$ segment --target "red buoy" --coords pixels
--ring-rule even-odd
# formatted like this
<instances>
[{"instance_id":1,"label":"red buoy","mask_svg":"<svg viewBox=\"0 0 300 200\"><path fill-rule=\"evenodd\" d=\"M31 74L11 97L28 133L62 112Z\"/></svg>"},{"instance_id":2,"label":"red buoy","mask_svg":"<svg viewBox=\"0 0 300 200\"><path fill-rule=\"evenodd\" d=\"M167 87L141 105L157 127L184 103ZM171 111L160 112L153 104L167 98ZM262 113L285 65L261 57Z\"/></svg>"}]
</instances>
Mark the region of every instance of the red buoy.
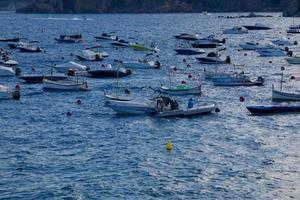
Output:
<instances>
[{"instance_id":1,"label":"red buoy","mask_svg":"<svg viewBox=\"0 0 300 200\"><path fill-rule=\"evenodd\" d=\"M77 105L81 105L82 103L83 102L79 99L77 99L76 103Z\"/></svg>"}]
</instances>

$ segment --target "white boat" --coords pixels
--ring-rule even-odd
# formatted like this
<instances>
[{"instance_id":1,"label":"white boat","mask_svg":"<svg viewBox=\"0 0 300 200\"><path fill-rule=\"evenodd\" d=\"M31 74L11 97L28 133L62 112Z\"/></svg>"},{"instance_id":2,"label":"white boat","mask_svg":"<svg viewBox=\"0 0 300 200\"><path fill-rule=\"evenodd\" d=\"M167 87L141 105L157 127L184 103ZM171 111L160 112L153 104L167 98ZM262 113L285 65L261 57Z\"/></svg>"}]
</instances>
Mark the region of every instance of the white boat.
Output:
<instances>
[{"instance_id":1,"label":"white boat","mask_svg":"<svg viewBox=\"0 0 300 200\"><path fill-rule=\"evenodd\" d=\"M153 115L156 111L156 101L146 100L148 99L142 100L135 100L127 101L113 100L109 99L111 100L106 101L106 105L112 109L118 114L135 115L141 115L139 114L145 115L145 114L149 115Z\"/></svg>"},{"instance_id":2,"label":"white boat","mask_svg":"<svg viewBox=\"0 0 300 200\"><path fill-rule=\"evenodd\" d=\"M202 49L192 48L177 48L174 50L178 53L176 54L183 55L197 55L205 53L206 52Z\"/></svg>"},{"instance_id":3,"label":"white boat","mask_svg":"<svg viewBox=\"0 0 300 200\"><path fill-rule=\"evenodd\" d=\"M224 30L223 33L224 34L246 34L248 33L248 29L247 29L244 27L232 27L234 28Z\"/></svg>"},{"instance_id":4,"label":"white boat","mask_svg":"<svg viewBox=\"0 0 300 200\"><path fill-rule=\"evenodd\" d=\"M244 27L249 30L270 30L271 28L266 26L262 24L257 23L253 25L246 25L242 27Z\"/></svg>"},{"instance_id":5,"label":"white boat","mask_svg":"<svg viewBox=\"0 0 300 200\"><path fill-rule=\"evenodd\" d=\"M20 45L18 47L20 51L21 52L36 53L42 52L42 49L40 47L33 45L35 44L29 43L21 43L20 41Z\"/></svg>"},{"instance_id":6,"label":"white boat","mask_svg":"<svg viewBox=\"0 0 300 200\"><path fill-rule=\"evenodd\" d=\"M255 50L259 48L259 44L257 43L251 42L247 42L239 45L243 50Z\"/></svg>"},{"instance_id":7,"label":"white boat","mask_svg":"<svg viewBox=\"0 0 300 200\"><path fill-rule=\"evenodd\" d=\"M282 38L282 39L273 40L271 41L274 45L283 46L289 46L294 44L296 43L293 43L286 38Z\"/></svg>"},{"instance_id":8,"label":"white boat","mask_svg":"<svg viewBox=\"0 0 300 200\"><path fill-rule=\"evenodd\" d=\"M134 69L158 69L162 66L161 65L159 61L149 61L145 59L139 59L138 61L128 62L122 62L122 64L125 68Z\"/></svg>"},{"instance_id":9,"label":"white boat","mask_svg":"<svg viewBox=\"0 0 300 200\"><path fill-rule=\"evenodd\" d=\"M65 73L69 71L67 70L73 69L71 70L81 71L85 71L89 70L89 67L84 65L79 64L75 62L72 61L70 62L58 65L55 65L53 68L57 71L55 72L61 73Z\"/></svg>"},{"instance_id":10,"label":"white boat","mask_svg":"<svg viewBox=\"0 0 300 200\"><path fill-rule=\"evenodd\" d=\"M185 109L169 110L158 112L155 113L155 117L163 118L166 117L185 117L194 116L198 115L209 114L215 111L216 109L216 105L214 104L209 104L211 105L207 105L199 106L195 108L189 109Z\"/></svg>"},{"instance_id":11,"label":"white boat","mask_svg":"<svg viewBox=\"0 0 300 200\"><path fill-rule=\"evenodd\" d=\"M11 67L0 66L0 77L14 76L18 76L21 72L20 68L15 68L15 69Z\"/></svg>"},{"instance_id":12,"label":"white boat","mask_svg":"<svg viewBox=\"0 0 300 200\"><path fill-rule=\"evenodd\" d=\"M177 39L181 39L183 40L194 41L200 39L200 35L198 34L190 34L184 33L182 34L173 36Z\"/></svg>"},{"instance_id":13,"label":"white boat","mask_svg":"<svg viewBox=\"0 0 300 200\"><path fill-rule=\"evenodd\" d=\"M78 82L80 81L66 80L53 81L46 79L44 79L43 82L43 89L48 90L66 91L85 91L89 90L88 87L88 85L86 81Z\"/></svg>"},{"instance_id":14,"label":"white boat","mask_svg":"<svg viewBox=\"0 0 300 200\"><path fill-rule=\"evenodd\" d=\"M95 36L96 39L103 40L110 40L114 41L118 40L118 37L116 35L112 35L105 33L104 33L100 36Z\"/></svg>"},{"instance_id":15,"label":"white boat","mask_svg":"<svg viewBox=\"0 0 300 200\"><path fill-rule=\"evenodd\" d=\"M198 63L207 64L227 64L231 63L231 60L229 56L226 57L226 60L222 60L220 57L220 56L213 52L211 52L205 57L196 57L196 59L200 62Z\"/></svg>"},{"instance_id":16,"label":"white boat","mask_svg":"<svg viewBox=\"0 0 300 200\"><path fill-rule=\"evenodd\" d=\"M0 85L0 100L6 100L13 99L17 100L20 99L21 94L20 93L19 89L15 89L8 87L4 85Z\"/></svg>"},{"instance_id":17,"label":"white boat","mask_svg":"<svg viewBox=\"0 0 300 200\"><path fill-rule=\"evenodd\" d=\"M109 55L105 52L103 54L98 52L95 52L91 50L83 50L81 53L81 54L75 56L80 60L87 61L102 61L104 56L105 56Z\"/></svg>"},{"instance_id":18,"label":"white boat","mask_svg":"<svg viewBox=\"0 0 300 200\"><path fill-rule=\"evenodd\" d=\"M283 92L278 90L272 89L272 100L275 101L300 101L300 93L293 93Z\"/></svg>"},{"instance_id":19,"label":"white boat","mask_svg":"<svg viewBox=\"0 0 300 200\"><path fill-rule=\"evenodd\" d=\"M276 57L285 56L287 55L285 51L281 49L275 48L272 48L268 49L258 49L257 52L258 52L260 56L265 57Z\"/></svg>"},{"instance_id":20,"label":"white boat","mask_svg":"<svg viewBox=\"0 0 300 200\"><path fill-rule=\"evenodd\" d=\"M61 35L57 38L55 38L56 41L62 43L73 43L82 42L83 40L83 38L81 34L77 35Z\"/></svg>"},{"instance_id":21,"label":"white boat","mask_svg":"<svg viewBox=\"0 0 300 200\"><path fill-rule=\"evenodd\" d=\"M241 74L234 74L236 75L229 76L225 76L217 77L217 76L212 78L212 81L215 86L259 86L263 85L264 81L265 80L261 77L258 77L256 81L251 81L249 77L245 75Z\"/></svg>"},{"instance_id":22,"label":"white boat","mask_svg":"<svg viewBox=\"0 0 300 200\"><path fill-rule=\"evenodd\" d=\"M0 65L9 66L7 67L15 66L19 64L18 62L9 58L7 59L0 59Z\"/></svg>"},{"instance_id":23,"label":"white boat","mask_svg":"<svg viewBox=\"0 0 300 200\"><path fill-rule=\"evenodd\" d=\"M286 59L289 64L300 64L300 54L296 54L295 56L287 58Z\"/></svg>"},{"instance_id":24,"label":"white boat","mask_svg":"<svg viewBox=\"0 0 300 200\"><path fill-rule=\"evenodd\" d=\"M189 86L185 84L181 84L174 87L169 87L161 86L160 90L161 90L162 93L172 95L189 95L193 94L197 95L201 95L202 91L201 90L201 85L195 87Z\"/></svg>"}]
</instances>

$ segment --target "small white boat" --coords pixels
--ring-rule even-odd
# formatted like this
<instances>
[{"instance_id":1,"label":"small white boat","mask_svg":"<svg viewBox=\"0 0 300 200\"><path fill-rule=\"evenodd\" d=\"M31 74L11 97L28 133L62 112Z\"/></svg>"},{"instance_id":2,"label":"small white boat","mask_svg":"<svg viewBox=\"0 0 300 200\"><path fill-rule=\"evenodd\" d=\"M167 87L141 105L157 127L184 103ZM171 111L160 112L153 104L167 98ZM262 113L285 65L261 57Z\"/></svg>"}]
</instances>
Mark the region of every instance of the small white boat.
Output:
<instances>
[{"instance_id":1,"label":"small white boat","mask_svg":"<svg viewBox=\"0 0 300 200\"><path fill-rule=\"evenodd\" d=\"M273 87L272 92L272 100L275 101L300 101L300 93L292 93L284 92L277 90L276 91Z\"/></svg>"},{"instance_id":2,"label":"small white boat","mask_svg":"<svg viewBox=\"0 0 300 200\"><path fill-rule=\"evenodd\" d=\"M239 45L243 50L255 50L259 48L259 44L257 43L251 42L247 42Z\"/></svg>"},{"instance_id":3,"label":"small white boat","mask_svg":"<svg viewBox=\"0 0 300 200\"><path fill-rule=\"evenodd\" d=\"M10 67L15 66L19 64L18 62L9 58L7 59L0 59L0 65L2 65Z\"/></svg>"},{"instance_id":4,"label":"small white boat","mask_svg":"<svg viewBox=\"0 0 300 200\"><path fill-rule=\"evenodd\" d=\"M80 34L78 35L61 35L57 38L55 38L56 41L62 43L73 43L82 42L83 40L82 35Z\"/></svg>"},{"instance_id":5,"label":"small white boat","mask_svg":"<svg viewBox=\"0 0 300 200\"><path fill-rule=\"evenodd\" d=\"M276 57L285 56L287 55L285 51L281 49L275 48L272 48L268 49L258 49L257 52L258 52L260 56L265 57Z\"/></svg>"},{"instance_id":6,"label":"small white boat","mask_svg":"<svg viewBox=\"0 0 300 200\"><path fill-rule=\"evenodd\" d=\"M226 60L222 60L216 53L212 52L211 52L205 57L199 57L195 58L200 62L198 63L207 64L227 64L231 63L231 60L229 56L226 57Z\"/></svg>"},{"instance_id":7,"label":"small white boat","mask_svg":"<svg viewBox=\"0 0 300 200\"><path fill-rule=\"evenodd\" d=\"M169 87L161 86L160 90L161 90L162 93L172 95L189 95L193 94L197 95L201 95L202 91L201 90L201 85L199 86L194 87L186 85L187 84L181 84L174 87Z\"/></svg>"},{"instance_id":8,"label":"small white boat","mask_svg":"<svg viewBox=\"0 0 300 200\"><path fill-rule=\"evenodd\" d=\"M17 100L20 99L21 94L20 93L19 89L15 89L8 87L4 85L0 85L0 100L8 100L13 99Z\"/></svg>"},{"instance_id":9,"label":"small white boat","mask_svg":"<svg viewBox=\"0 0 300 200\"><path fill-rule=\"evenodd\" d=\"M15 69L11 67L0 66L0 77L16 76L20 75L21 72L20 68L15 68Z\"/></svg>"},{"instance_id":10,"label":"small white boat","mask_svg":"<svg viewBox=\"0 0 300 200\"><path fill-rule=\"evenodd\" d=\"M31 43L20 43L19 47L18 47L20 51L21 52L36 53L42 52L42 49L40 47L36 46Z\"/></svg>"},{"instance_id":11,"label":"small white boat","mask_svg":"<svg viewBox=\"0 0 300 200\"><path fill-rule=\"evenodd\" d=\"M275 45L280 46L289 46L297 43L295 42L293 43L286 38L281 38L283 39L274 40L270 41Z\"/></svg>"},{"instance_id":12,"label":"small white boat","mask_svg":"<svg viewBox=\"0 0 300 200\"><path fill-rule=\"evenodd\" d=\"M295 56L287 58L286 59L289 64L300 64L300 54L296 54Z\"/></svg>"},{"instance_id":13,"label":"small white boat","mask_svg":"<svg viewBox=\"0 0 300 200\"><path fill-rule=\"evenodd\" d=\"M105 33L104 33L100 36L95 36L96 39L103 40L110 40L114 41L118 40L118 37L116 35L112 35Z\"/></svg>"},{"instance_id":14,"label":"small white boat","mask_svg":"<svg viewBox=\"0 0 300 200\"><path fill-rule=\"evenodd\" d=\"M80 60L85 61L102 61L103 59L103 55L105 56L109 55L105 52L103 54L98 52L95 52L91 50L83 50L81 53L81 54L75 56Z\"/></svg>"},{"instance_id":15,"label":"small white boat","mask_svg":"<svg viewBox=\"0 0 300 200\"><path fill-rule=\"evenodd\" d=\"M66 80L53 81L46 79L44 79L43 82L43 89L48 90L66 91L85 91L89 90L88 87L88 85L86 81L78 82L80 81Z\"/></svg>"},{"instance_id":16,"label":"small white boat","mask_svg":"<svg viewBox=\"0 0 300 200\"><path fill-rule=\"evenodd\" d=\"M183 40L194 41L200 39L200 35L198 34L190 34L184 33L182 34L173 36L177 39L181 39Z\"/></svg>"},{"instance_id":17,"label":"small white boat","mask_svg":"<svg viewBox=\"0 0 300 200\"><path fill-rule=\"evenodd\" d=\"M58 65L55 65L53 68L57 71L55 72L62 73L67 73L70 69L78 71L84 71L82 72L89 70L89 67L84 65L79 64L75 62L72 61L70 62Z\"/></svg>"},{"instance_id":18,"label":"small white boat","mask_svg":"<svg viewBox=\"0 0 300 200\"><path fill-rule=\"evenodd\" d=\"M253 25L247 25L242 27L244 27L249 30L270 30L271 28L266 26L262 24L257 23Z\"/></svg>"},{"instance_id":19,"label":"small white boat","mask_svg":"<svg viewBox=\"0 0 300 200\"><path fill-rule=\"evenodd\" d=\"M122 64L125 68L134 69L158 69L162 66L161 65L159 61L149 61L145 59L139 59L138 61L130 62L122 62Z\"/></svg>"},{"instance_id":20,"label":"small white boat","mask_svg":"<svg viewBox=\"0 0 300 200\"><path fill-rule=\"evenodd\" d=\"M224 30L223 33L224 34L246 34L248 33L248 29L247 29L244 27L232 27L234 28Z\"/></svg>"},{"instance_id":21,"label":"small white boat","mask_svg":"<svg viewBox=\"0 0 300 200\"><path fill-rule=\"evenodd\" d=\"M215 111L216 109L216 105L214 104L209 104L211 105L206 105L195 107L197 108L187 109L169 110L158 112L155 113L155 117L163 118L166 117L185 117L201 115L205 114L209 114Z\"/></svg>"},{"instance_id":22,"label":"small white boat","mask_svg":"<svg viewBox=\"0 0 300 200\"><path fill-rule=\"evenodd\" d=\"M135 115L153 115L156 111L156 103L155 101L147 100L148 99L142 100L135 100L127 101L113 100L109 99L111 100L106 101L106 105L112 109L118 114Z\"/></svg>"},{"instance_id":23,"label":"small white boat","mask_svg":"<svg viewBox=\"0 0 300 200\"><path fill-rule=\"evenodd\" d=\"M256 81L251 81L249 77L245 75L241 74L234 74L236 75L228 76L214 77L213 76L212 81L215 86L262 86L264 82L264 80L262 77L258 77Z\"/></svg>"}]
</instances>

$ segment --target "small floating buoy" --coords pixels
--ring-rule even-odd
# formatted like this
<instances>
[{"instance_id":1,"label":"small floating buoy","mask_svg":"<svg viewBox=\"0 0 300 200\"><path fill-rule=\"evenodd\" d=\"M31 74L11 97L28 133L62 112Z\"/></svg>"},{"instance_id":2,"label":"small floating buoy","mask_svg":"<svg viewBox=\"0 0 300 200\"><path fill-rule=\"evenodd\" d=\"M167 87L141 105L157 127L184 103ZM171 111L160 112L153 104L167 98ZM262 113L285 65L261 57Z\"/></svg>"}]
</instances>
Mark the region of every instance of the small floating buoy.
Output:
<instances>
[{"instance_id":1,"label":"small floating buoy","mask_svg":"<svg viewBox=\"0 0 300 200\"><path fill-rule=\"evenodd\" d=\"M285 69L286 68L282 66L281 69L281 71L284 71Z\"/></svg>"},{"instance_id":2,"label":"small floating buoy","mask_svg":"<svg viewBox=\"0 0 300 200\"><path fill-rule=\"evenodd\" d=\"M239 98L240 102L244 102L245 100L246 99L242 96Z\"/></svg>"},{"instance_id":3,"label":"small floating buoy","mask_svg":"<svg viewBox=\"0 0 300 200\"><path fill-rule=\"evenodd\" d=\"M168 151L172 151L173 147L173 145L171 141L169 141L166 145L166 150Z\"/></svg>"},{"instance_id":4,"label":"small floating buoy","mask_svg":"<svg viewBox=\"0 0 300 200\"><path fill-rule=\"evenodd\" d=\"M216 113L219 113L220 111L219 107L218 109L217 107L215 110Z\"/></svg>"},{"instance_id":5,"label":"small floating buoy","mask_svg":"<svg viewBox=\"0 0 300 200\"><path fill-rule=\"evenodd\" d=\"M181 84L186 84L186 81L183 80L182 82L181 80Z\"/></svg>"},{"instance_id":6,"label":"small floating buoy","mask_svg":"<svg viewBox=\"0 0 300 200\"><path fill-rule=\"evenodd\" d=\"M273 61L269 61L270 65L272 62Z\"/></svg>"},{"instance_id":7,"label":"small floating buoy","mask_svg":"<svg viewBox=\"0 0 300 200\"><path fill-rule=\"evenodd\" d=\"M72 113L68 111L66 114L67 116L71 116L72 114Z\"/></svg>"},{"instance_id":8,"label":"small floating buoy","mask_svg":"<svg viewBox=\"0 0 300 200\"><path fill-rule=\"evenodd\" d=\"M292 77L289 79L294 80L296 79L295 76L290 76Z\"/></svg>"},{"instance_id":9,"label":"small floating buoy","mask_svg":"<svg viewBox=\"0 0 300 200\"><path fill-rule=\"evenodd\" d=\"M191 67L191 64L188 64L187 67Z\"/></svg>"},{"instance_id":10,"label":"small floating buoy","mask_svg":"<svg viewBox=\"0 0 300 200\"><path fill-rule=\"evenodd\" d=\"M241 51L239 48L238 51Z\"/></svg>"},{"instance_id":11,"label":"small floating buoy","mask_svg":"<svg viewBox=\"0 0 300 200\"><path fill-rule=\"evenodd\" d=\"M184 64L186 61L185 57L183 60Z\"/></svg>"},{"instance_id":12,"label":"small floating buoy","mask_svg":"<svg viewBox=\"0 0 300 200\"><path fill-rule=\"evenodd\" d=\"M79 99L77 99L76 103L77 105L81 105L82 103L83 102Z\"/></svg>"},{"instance_id":13,"label":"small floating buoy","mask_svg":"<svg viewBox=\"0 0 300 200\"><path fill-rule=\"evenodd\" d=\"M18 83L15 87L16 90L20 90L20 88L21 88L19 84Z\"/></svg>"},{"instance_id":14,"label":"small floating buoy","mask_svg":"<svg viewBox=\"0 0 300 200\"><path fill-rule=\"evenodd\" d=\"M190 80L192 78L192 74L189 74L188 77Z\"/></svg>"},{"instance_id":15,"label":"small floating buoy","mask_svg":"<svg viewBox=\"0 0 300 200\"><path fill-rule=\"evenodd\" d=\"M244 56L247 56L247 53L244 53Z\"/></svg>"}]
</instances>

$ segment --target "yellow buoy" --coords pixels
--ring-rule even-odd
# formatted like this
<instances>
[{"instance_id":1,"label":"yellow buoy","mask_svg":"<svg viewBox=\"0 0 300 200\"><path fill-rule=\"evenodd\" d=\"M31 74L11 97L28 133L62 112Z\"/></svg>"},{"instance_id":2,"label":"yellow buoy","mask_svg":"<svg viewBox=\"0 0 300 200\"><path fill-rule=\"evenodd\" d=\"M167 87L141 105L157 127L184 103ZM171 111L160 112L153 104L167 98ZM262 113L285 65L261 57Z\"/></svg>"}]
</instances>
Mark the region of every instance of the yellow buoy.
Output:
<instances>
[{"instance_id":1,"label":"yellow buoy","mask_svg":"<svg viewBox=\"0 0 300 200\"><path fill-rule=\"evenodd\" d=\"M173 145L171 141L169 141L166 145L166 150L168 151L172 151L173 147Z\"/></svg>"}]
</instances>

